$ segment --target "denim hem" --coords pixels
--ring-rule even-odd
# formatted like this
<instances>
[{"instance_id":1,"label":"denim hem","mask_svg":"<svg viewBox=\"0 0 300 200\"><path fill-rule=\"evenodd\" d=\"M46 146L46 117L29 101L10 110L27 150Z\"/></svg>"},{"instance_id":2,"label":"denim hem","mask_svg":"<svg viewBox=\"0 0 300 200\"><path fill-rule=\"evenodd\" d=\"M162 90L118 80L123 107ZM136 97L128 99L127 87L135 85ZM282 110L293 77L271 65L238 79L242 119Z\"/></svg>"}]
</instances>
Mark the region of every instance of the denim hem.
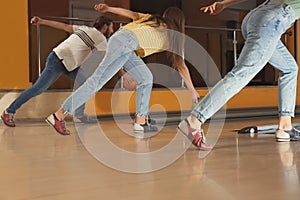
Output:
<instances>
[{"instance_id":1,"label":"denim hem","mask_svg":"<svg viewBox=\"0 0 300 200\"><path fill-rule=\"evenodd\" d=\"M136 113L135 116L140 116L141 117L149 115L147 114L149 113L145 114Z\"/></svg>"},{"instance_id":2,"label":"denim hem","mask_svg":"<svg viewBox=\"0 0 300 200\"><path fill-rule=\"evenodd\" d=\"M193 115L203 124L204 124L206 120L201 113L199 113L193 110L191 113Z\"/></svg>"},{"instance_id":3,"label":"denim hem","mask_svg":"<svg viewBox=\"0 0 300 200\"><path fill-rule=\"evenodd\" d=\"M69 108L68 110L65 106L64 108L64 105L62 105L63 111L64 109L64 114L72 115L70 111L69 112Z\"/></svg>"},{"instance_id":4,"label":"denim hem","mask_svg":"<svg viewBox=\"0 0 300 200\"><path fill-rule=\"evenodd\" d=\"M279 111L278 115L281 116L291 116L293 119L295 117L294 112L286 111Z\"/></svg>"},{"instance_id":5,"label":"denim hem","mask_svg":"<svg viewBox=\"0 0 300 200\"><path fill-rule=\"evenodd\" d=\"M6 112L11 114L15 114L16 112L17 111L12 111L12 108L11 110L7 108L8 109L5 109Z\"/></svg>"}]
</instances>

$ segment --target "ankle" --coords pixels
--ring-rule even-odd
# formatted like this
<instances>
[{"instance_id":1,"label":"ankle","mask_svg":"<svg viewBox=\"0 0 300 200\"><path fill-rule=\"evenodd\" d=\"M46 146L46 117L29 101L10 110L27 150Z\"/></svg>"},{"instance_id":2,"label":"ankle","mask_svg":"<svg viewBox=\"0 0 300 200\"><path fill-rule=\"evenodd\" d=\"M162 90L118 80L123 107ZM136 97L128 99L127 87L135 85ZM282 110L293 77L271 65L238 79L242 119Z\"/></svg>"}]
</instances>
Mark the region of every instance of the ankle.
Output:
<instances>
[{"instance_id":1,"label":"ankle","mask_svg":"<svg viewBox=\"0 0 300 200\"><path fill-rule=\"evenodd\" d=\"M135 123L140 124L145 124L146 122L146 118L147 117L143 116L136 115L135 122Z\"/></svg>"},{"instance_id":2,"label":"ankle","mask_svg":"<svg viewBox=\"0 0 300 200\"><path fill-rule=\"evenodd\" d=\"M62 121L63 119L59 114L55 113L53 115L56 120Z\"/></svg>"},{"instance_id":3,"label":"ankle","mask_svg":"<svg viewBox=\"0 0 300 200\"><path fill-rule=\"evenodd\" d=\"M191 128L197 129L201 129L202 124L195 116L191 115L187 117L188 122L189 121Z\"/></svg>"},{"instance_id":4,"label":"ankle","mask_svg":"<svg viewBox=\"0 0 300 200\"><path fill-rule=\"evenodd\" d=\"M291 130L293 128L292 123L291 116L280 116L279 118L278 129L285 130Z\"/></svg>"},{"instance_id":5,"label":"ankle","mask_svg":"<svg viewBox=\"0 0 300 200\"><path fill-rule=\"evenodd\" d=\"M279 128L277 129L284 130L288 131L293 129L292 125L282 125L278 127Z\"/></svg>"}]
</instances>

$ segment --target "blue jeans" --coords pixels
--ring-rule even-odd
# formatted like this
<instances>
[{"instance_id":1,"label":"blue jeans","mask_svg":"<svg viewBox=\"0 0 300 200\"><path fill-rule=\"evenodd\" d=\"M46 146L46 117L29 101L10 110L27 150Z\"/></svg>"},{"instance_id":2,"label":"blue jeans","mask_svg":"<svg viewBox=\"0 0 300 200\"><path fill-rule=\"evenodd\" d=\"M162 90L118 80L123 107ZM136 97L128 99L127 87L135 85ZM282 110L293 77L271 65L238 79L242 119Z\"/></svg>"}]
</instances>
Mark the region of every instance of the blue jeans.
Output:
<instances>
[{"instance_id":1,"label":"blue jeans","mask_svg":"<svg viewBox=\"0 0 300 200\"><path fill-rule=\"evenodd\" d=\"M281 36L295 21L295 14L291 7L285 4L277 3L271 1L264 3L253 10L244 18L242 25L242 33L246 41L244 46L235 66L223 79L219 81L201 101L192 111L191 114L195 116L203 123L215 113L233 96L249 83L255 76L268 62L280 71L278 85L278 98L279 116L289 116L294 117L294 113L296 97L296 91L298 68L294 58L280 40Z\"/></svg>"},{"instance_id":2,"label":"blue jeans","mask_svg":"<svg viewBox=\"0 0 300 200\"><path fill-rule=\"evenodd\" d=\"M153 83L153 78L152 74L146 65L139 56L136 55L135 51L138 47L138 41L134 35L129 31L124 29L120 29L109 39L107 48L106 53L102 61L99 65L95 71L87 80L84 84L75 91L66 99L62 105L63 109L68 113L71 113L81 105L89 99L109 81L123 66L133 77L137 82L136 94L137 98L136 103L136 111L138 115L143 116L147 115L148 113L150 97Z\"/></svg>"},{"instance_id":3,"label":"blue jeans","mask_svg":"<svg viewBox=\"0 0 300 200\"><path fill-rule=\"evenodd\" d=\"M150 97L152 89L153 83L153 76L151 72L140 57L134 54L129 60L125 63L124 68L137 82L138 83L136 89L136 114L140 116L145 116L148 114L149 110Z\"/></svg>"},{"instance_id":4,"label":"blue jeans","mask_svg":"<svg viewBox=\"0 0 300 200\"><path fill-rule=\"evenodd\" d=\"M42 72L40 76L34 84L29 88L23 91L18 98L14 100L6 110L8 113L12 113L15 114L17 110L18 109L25 103L33 97L34 97L40 94L45 91L63 74L67 75L69 77L74 80L78 81L77 84L81 84L85 81L81 78L76 78L79 68L77 68L71 72L67 71L64 65L60 60L55 53L56 52L52 52L48 55L45 68ZM76 112L76 115L79 116L83 115L85 107L84 103Z\"/></svg>"}]
</instances>

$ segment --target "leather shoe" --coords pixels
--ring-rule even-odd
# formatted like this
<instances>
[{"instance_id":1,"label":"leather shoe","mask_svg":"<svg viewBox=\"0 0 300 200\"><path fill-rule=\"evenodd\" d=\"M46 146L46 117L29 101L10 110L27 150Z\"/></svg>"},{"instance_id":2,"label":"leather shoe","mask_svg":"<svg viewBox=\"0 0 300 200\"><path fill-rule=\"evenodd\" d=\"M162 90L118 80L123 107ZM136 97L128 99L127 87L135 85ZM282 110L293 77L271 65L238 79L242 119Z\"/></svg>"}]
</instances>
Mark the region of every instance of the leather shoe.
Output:
<instances>
[{"instance_id":1,"label":"leather shoe","mask_svg":"<svg viewBox=\"0 0 300 200\"><path fill-rule=\"evenodd\" d=\"M62 120L58 120L54 114L53 114L49 116L45 121L56 130L59 134L64 135L70 135L70 131L66 129L65 123L66 122Z\"/></svg>"},{"instance_id":2,"label":"leather shoe","mask_svg":"<svg viewBox=\"0 0 300 200\"><path fill-rule=\"evenodd\" d=\"M15 127L14 116L14 114L10 113L5 113L5 112L4 110L1 116L2 121L3 119L4 124L10 127Z\"/></svg>"}]
</instances>

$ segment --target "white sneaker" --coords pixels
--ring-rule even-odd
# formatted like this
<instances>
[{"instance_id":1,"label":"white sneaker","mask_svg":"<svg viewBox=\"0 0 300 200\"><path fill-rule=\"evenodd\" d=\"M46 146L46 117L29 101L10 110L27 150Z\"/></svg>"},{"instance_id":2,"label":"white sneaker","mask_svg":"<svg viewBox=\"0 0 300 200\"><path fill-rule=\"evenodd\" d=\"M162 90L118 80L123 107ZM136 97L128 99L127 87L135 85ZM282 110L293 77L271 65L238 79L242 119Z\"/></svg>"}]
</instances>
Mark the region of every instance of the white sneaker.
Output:
<instances>
[{"instance_id":1,"label":"white sneaker","mask_svg":"<svg viewBox=\"0 0 300 200\"><path fill-rule=\"evenodd\" d=\"M300 140L300 130L299 130L295 128L293 128L293 129L289 131L278 129L275 134L276 139L279 143L280 142L297 141Z\"/></svg>"}]
</instances>

